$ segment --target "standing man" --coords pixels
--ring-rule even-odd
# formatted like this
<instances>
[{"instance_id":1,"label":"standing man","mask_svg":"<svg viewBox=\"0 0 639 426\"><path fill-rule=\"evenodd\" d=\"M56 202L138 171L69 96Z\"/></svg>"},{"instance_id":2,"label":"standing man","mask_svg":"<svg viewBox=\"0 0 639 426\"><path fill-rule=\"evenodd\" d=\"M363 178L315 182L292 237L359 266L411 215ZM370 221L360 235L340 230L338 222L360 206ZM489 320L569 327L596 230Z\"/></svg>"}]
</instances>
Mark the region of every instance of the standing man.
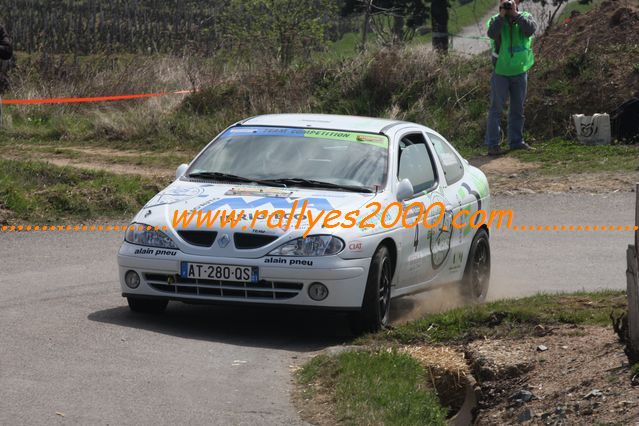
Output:
<instances>
[{"instance_id":1,"label":"standing man","mask_svg":"<svg viewBox=\"0 0 639 426\"><path fill-rule=\"evenodd\" d=\"M11 60L13 52L9 37L7 33L0 24L0 61L5 60ZM7 77L5 74L5 68L1 62L0 65L0 96L7 90L9 86L9 82ZM0 121L1 119L1 109L2 105L0 103Z\"/></svg>"},{"instance_id":2,"label":"standing man","mask_svg":"<svg viewBox=\"0 0 639 426\"><path fill-rule=\"evenodd\" d=\"M531 14L527 12L519 12L518 6L521 0L500 0L499 13L490 18L487 24L488 30L488 36L491 40L491 50L494 69L491 80L491 99L486 136L486 141L489 155L500 155L502 152L499 145L500 139L500 119L506 99L510 100L508 119L508 141L511 149L533 149L523 139L524 115L524 104L527 88L527 73L534 63L534 57L532 49L532 38L537 28L537 24Z\"/></svg>"},{"instance_id":3,"label":"standing man","mask_svg":"<svg viewBox=\"0 0 639 426\"><path fill-rule=\"evenodd\" d=\"M13 52L9 37L7 33L0 24L0 60L7 60L11 59Z\"/></svg>"}]
</instances>

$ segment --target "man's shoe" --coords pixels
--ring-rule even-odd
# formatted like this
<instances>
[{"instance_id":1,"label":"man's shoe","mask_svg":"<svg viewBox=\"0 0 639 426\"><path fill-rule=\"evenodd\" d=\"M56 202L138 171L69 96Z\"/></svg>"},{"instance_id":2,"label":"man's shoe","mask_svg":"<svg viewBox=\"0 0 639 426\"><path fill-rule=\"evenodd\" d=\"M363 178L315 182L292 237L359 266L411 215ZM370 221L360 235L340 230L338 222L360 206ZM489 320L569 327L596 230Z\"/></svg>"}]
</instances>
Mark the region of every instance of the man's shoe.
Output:
<instances>
[{"instance_id":1,"label":"man's shoe","mask_svg":"<svg viewBox=\"0 0 639 426\"><path fill-rule=\"evenodd\" d=\"M533 147L524 142L520 142L522 143L515 145L513 145L509 148L512 150L526 150L533 151L537 149Z\"/></svg>"},{"instance_id":2,"label":"man's shoe","mask_svg":"<svg viewBox=\"0 0 639 426\"><path fill-rule=\"evenodd\" d=\"M488 155L491 156L498 156L502 154L502 151L499 145L495 145L497 146L489 146L488 151Z\"/></svg>"}]
</instances>

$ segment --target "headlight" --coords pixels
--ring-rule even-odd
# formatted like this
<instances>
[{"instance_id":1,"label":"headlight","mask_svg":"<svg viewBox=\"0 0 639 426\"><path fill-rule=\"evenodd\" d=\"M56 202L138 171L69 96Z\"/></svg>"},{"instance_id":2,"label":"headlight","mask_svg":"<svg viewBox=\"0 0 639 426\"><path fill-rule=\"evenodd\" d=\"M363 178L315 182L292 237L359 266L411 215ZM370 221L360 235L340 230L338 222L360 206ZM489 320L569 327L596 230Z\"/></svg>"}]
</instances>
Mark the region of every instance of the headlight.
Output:
<instances>
[{"instance_id":1,"label":"headlight","mask_svg":"<svg viewBox=\"0 0 639 426\"><path fill-rule=\"evenodd\" d=\"M178 249L174 242L164 233L162 231L156 230L148 225L138 223L134 223L126 229L125 237L125 241L134 244L153 247L167 248L174 249ZM142 226L143 230L138 229Z\"/></svg>"},{"instance_id":2,"label":"headlight","mask_svg":"<svg viewBox=\"0 0 639 426\"><path fill-rule=\"evenodd\" d=\"M340 239L336 237L328 235L314 235L303 238L297 238L271 251L268 255L277 256L298 256L302 257L335 255L344 249L344 242Z\"/></svg>"}]
</instances>

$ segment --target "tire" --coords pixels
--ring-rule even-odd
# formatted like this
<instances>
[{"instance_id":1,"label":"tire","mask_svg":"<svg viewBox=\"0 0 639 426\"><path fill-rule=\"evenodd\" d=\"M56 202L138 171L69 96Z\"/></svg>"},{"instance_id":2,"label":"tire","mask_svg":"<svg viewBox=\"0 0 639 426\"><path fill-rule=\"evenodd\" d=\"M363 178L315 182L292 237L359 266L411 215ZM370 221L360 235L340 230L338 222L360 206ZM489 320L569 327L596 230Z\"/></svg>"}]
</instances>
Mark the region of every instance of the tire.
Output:
<instances>
[{"instance_id":1,"label":"tire","mask_svg":"<svg viewBox=\"0 0 639 426\"><path fill-rule=\"evenodd\" d=\"M392 260L387 246L380 246L375 253L371 261L366 287L361 310L350 315L350 323L352 332L357 335L367 332L374 332L388 326L390 318L390 295L393 272Z\"/></svg>"},{"instance_id":2,"label":"tire","mask_svg":"<svg viewBox=\"0 0 639 426\"><path fill-rule=\"evenodd\" d=\"M128 304L131 311L139 313L154 314L158 314L163 313L166 308L168 304L168 300L154 299L150 299L127 297Z\"/></svg>"},{"instance_id":3,"label":"tire","mask_svg":"<svg viewBox=\"0 0 639 426\"><path fill-rule=\"evenodd\" d=\"M485 299L489 288L491 264L489 238L487 231L481 227L476 233L473 239L461 284L461 293L462 297L466 303L475 304L483 302Z\"/></svg>"}]
</instances>

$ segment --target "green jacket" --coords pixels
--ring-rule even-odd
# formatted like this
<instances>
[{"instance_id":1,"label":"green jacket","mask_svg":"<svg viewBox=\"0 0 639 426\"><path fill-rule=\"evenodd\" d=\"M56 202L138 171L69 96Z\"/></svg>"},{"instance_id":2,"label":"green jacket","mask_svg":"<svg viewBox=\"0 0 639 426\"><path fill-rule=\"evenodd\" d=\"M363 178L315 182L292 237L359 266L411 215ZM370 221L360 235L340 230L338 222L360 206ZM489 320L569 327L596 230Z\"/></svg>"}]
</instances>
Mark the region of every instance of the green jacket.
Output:
<instances>
[{"instance_id":1,"label":"green jacket","mask_svg":"<svg viewBox=\"0 0 639 426\"><path fill-rule=\"evenodd\" d=\"M502 17L498 14L491 17L487 23L488 35L491 40L491 48L496 75L511 76L519 75L528 71L534 63L534 55L532 49L532 44L533 36L537 28L537 24L531 14L527 12L521 12L517 18L513 19L509 17Z\"/></svg>"}]
</instances>

